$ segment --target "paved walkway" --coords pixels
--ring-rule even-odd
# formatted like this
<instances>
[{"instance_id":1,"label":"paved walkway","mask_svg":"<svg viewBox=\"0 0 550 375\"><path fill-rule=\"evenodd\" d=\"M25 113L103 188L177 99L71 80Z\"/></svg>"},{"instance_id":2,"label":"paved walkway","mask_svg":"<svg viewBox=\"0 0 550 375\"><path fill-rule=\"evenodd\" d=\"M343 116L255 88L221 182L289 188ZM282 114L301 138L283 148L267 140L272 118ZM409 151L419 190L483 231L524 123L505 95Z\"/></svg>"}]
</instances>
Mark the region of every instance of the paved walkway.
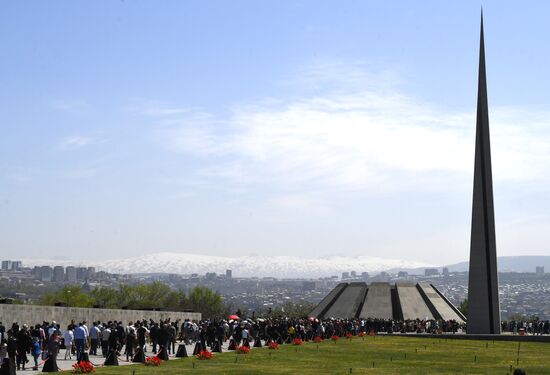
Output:
<instances>
[{"instance_id":1,"label":"paved walkway","mask_svg":"<svg viewBox=\"0 0 550 375\"><path fill-rule=\"evenodd\" d=\"M77 356L73 355L72 360L64 360L65 349L61 349L58 357L57 362L59 368L64 371L72 369L72 365L76 363L76 357ZM95 365L99 367L103 366L105 359L103 356L99 355L98 356L90 355L90 361ZM35 373L38 371L32 370L33 361L31 356L28 356L29 360L30 360L25 371L17 371L17 373ZM118 357L119 361L119 365L129 365L133 364L140 365L132 362L126 362L126 354L122 354ZM189 356L192 356L195 344L190 345L186 345L186 349ZM147 345L147 352L144 354L147 356L153 356L153 353L151 351L151 345ZM227 340L222 346L222 351L226 352L229 343ZM177 359L173 353L169 356L170 360ZM39 371L41 371L43 367L39 367ZM176 344L176 351L177 349L179 344ZM99 349L98 352L102 352Z\"/></svg>"}]
</instances>

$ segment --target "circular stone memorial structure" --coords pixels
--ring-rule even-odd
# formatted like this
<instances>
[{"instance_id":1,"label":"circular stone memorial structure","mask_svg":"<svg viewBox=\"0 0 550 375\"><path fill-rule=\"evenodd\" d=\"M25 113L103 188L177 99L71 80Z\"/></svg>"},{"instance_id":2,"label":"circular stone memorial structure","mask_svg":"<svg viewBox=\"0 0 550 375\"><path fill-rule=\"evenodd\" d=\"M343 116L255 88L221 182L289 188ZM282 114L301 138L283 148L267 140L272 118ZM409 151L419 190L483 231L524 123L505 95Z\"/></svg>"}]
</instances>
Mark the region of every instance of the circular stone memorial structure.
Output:
<instances>
[{"instance_id":1,"label":"circular stone memorial structure","mask_svg":"<svg viewBox=\"0 0 550 375\"><path fill-rule=\"evenodd\" d=\"M454 320L460 323L467 321L464 315L439 291L432 284L424 283L413 284L407 283L400 283L392 284L385 282L375 282L368 285L364 282L339 283L315 308L309 315L320 319L334 318L339 319L351 319L355 318L366 319L423 320Z\"/></svg>"}]
</instances>

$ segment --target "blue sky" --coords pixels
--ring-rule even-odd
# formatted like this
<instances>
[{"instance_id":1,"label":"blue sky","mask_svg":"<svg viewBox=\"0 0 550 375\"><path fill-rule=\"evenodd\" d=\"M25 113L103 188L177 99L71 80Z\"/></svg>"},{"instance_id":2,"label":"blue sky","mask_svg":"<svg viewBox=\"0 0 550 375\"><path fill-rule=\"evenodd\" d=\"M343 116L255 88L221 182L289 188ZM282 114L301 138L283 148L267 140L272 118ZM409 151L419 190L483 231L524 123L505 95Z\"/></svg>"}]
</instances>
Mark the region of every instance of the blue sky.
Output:
<instances>
[{"instance_id":1,"label":"blue sky","mask_svg":"<svg viewBox=\"0 0 550 375\"><path fill-rule=\"evenodd\" d=\"M99 259L166 251L219 255L275 254L311 257L348 254L419 260L440 265L468 258L472 184L480 2L450 2L294 1L125 1L15 1L2 3L0 17L0 245L3 257ZM549 2L485 1L484 7L495 192L498 255L549 255L550 134L548 24Z\"/></svg>"}]
</instances>

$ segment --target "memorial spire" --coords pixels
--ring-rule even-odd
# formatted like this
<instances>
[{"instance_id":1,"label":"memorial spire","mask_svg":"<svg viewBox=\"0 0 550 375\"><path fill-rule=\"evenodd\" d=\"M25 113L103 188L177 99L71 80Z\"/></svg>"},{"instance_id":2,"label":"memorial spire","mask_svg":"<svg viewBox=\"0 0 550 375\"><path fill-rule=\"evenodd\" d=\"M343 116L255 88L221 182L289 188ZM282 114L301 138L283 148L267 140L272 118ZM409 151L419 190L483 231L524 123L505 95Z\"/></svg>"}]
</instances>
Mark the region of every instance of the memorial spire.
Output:
<instances>
[{"instance_id":1,"label":"memorial spire","mask_svg":"<svg viewBox=\"0 0 550 375\"><path fill-rule=\"evenodd\" d=\"M497 265L492 176L489 124L485 56L483 17L482 12L481 19L478 88L476 134L472 220L469 270L468 309L467 332L473 334L500 334L500 309L499 302Z\"/></svg>"}]
</instances>

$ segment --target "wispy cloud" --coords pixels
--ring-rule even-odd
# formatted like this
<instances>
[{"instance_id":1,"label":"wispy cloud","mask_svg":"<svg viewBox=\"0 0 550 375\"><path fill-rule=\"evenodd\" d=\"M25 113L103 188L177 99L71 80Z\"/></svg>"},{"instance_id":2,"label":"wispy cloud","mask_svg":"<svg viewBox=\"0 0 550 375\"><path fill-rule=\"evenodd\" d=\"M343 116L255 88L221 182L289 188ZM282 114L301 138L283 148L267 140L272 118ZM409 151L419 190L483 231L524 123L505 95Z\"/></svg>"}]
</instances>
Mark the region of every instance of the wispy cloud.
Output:
<instances>
[{"instance_id":1,"label":"wispy cloud","mask_svg":"<svg viewBox=\"0 0 550 375\"><path fill-rule=\"evenodd\" d=\"M152 107L147 107L141 110L141 113L150 116L166 116L179 115L184 113L189 112L189 110L184 108L167 107L155 106L150 106Z\"/></svg>"},{"instance_id":2,"label":"wispy cloud","mask_svg":"<svg viewBox=\"0 0 550 375\"><path fill-rule=\"evenodd\" d=\"M190 154L202 159L200 173L207 177L219 177L238 184L264 184L290 191L299 191L310 188L344 191L391 191L415 188L425 191L471 188L475 132L475 109L465 112L442 107L418 99L401 91L396 76L390 72L363 72L357 66L348 71L329 67L315 67L311 72L303 74L304 80L298 83L326 89L286 100L265 100L250 104L241 103L233 108L228 118L221 118L205 113L189 113L163 129L162 138L165 145L172 150ZM495 180L520 184L550 184L546 171L550 169L550 114L525 109L492 107L491 122Z\"/></svg>"},{"instance_id":3,"label":"wispy cloud","mask_svg":"<svg viewBox=\"0 0 550 375\"><path fill-rule=\"evenodd\" d=\"M105 139L97 137L85 136L75 135L66 137L60 142L59 147L62 150L66 151L79 149L93 144L97 144L105 142Z\"/></svg>"},{"instance_id":4,"label":"wispy cloud","mask_svg":"<svg viewBox=\"0 0 550 375\"><path fill-rule=\"evenodd\" d=\"M54 100L51 104L54 109L59 111L71 113L76 114L84 112L90 109L90 104L86 100L80 99L57 99L59 100Z\"/></svg>"},{"instance_id":5,"label":"wispy cloud","mask_svg":"<svg viewBox=\"0 0 550 375\"><path fill-rule=\"evenodd\" d=\"M138 98L133 98L123 109L123 111L139 115L143 115L151 117L157 117L162 118L167 117L171 117L188 113L194 112L195 109L183 106L175 105L161 101L140 99Z\"/></svg>"}]
</instances>

